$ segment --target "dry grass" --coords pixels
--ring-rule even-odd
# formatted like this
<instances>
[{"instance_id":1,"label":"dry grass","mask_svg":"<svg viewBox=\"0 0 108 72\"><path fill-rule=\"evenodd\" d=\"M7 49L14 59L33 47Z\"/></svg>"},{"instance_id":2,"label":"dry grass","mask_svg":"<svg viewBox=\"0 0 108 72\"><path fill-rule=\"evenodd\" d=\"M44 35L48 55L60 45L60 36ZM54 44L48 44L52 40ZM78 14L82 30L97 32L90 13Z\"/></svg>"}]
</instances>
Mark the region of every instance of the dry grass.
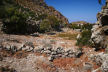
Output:
<instances>
[{"instance_id":1,"label":"dry grass","mask_svg":"<svg viewBox=\"0 0 108 72\"><path fill-rule=\"evenodd\" d=\"M57 37L61 37L68 40L76 40L77 34L65 33L61 33L57 35Z\"/></svg>"}]
</instances>

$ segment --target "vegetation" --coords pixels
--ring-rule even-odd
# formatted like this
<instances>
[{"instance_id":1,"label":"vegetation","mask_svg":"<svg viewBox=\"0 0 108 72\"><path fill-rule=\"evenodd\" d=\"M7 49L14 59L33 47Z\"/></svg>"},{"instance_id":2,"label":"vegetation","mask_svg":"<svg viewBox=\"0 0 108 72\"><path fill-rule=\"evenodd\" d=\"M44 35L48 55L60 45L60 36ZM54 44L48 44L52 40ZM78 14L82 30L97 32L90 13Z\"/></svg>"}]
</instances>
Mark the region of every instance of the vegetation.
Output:
<instances>
[{"instance_id":1,"label":"vegetation","mask_svg":"<svg viewBox=\"0 0 108 72\"><path fill-rule=\"evenodd\" d=\"M92 46L92 44L90 40L91 36L91 30L84 30L81 34L81 38L77 39L77 41L76 45L81 46Z\"/></svg>"},{"instance_id":2,"label":"vegetation","mask_svg":"<svg viewBox=\"0 0 108 72\"><path fill-rule=\"evenodd\" d=\"M61 22L54 16L48 16L48 14L39 14L37 15L33 12L28 9L29 8L24 8L16 3L14 0L1 0L0 3L0 18L3 19L3 24L4 22L3 27L3 29L1 29L5 32L11 34L9 33L14 34L27 34L35 32L41 32L41 33L52 31L59 31L60 29L60 24ZM32 21L29 25L27 21L31 16L32 20L34 20L34 22L36 21L40 21L40 23L37 27L37 25L33 25L32 24L31 25Z\"/></svg>"},{"instance_id":3,"label":"vegetation","mask_svg":"<svg viewBox=\"0 0 108 72\"><path fill-rule=\"evenodd\" d=\"M49 16L41 22L40 27L40 32L44 32L55 31L59 31L60 29L60 21L54 16Z\"/></svg>"},{"instance_id":4,"label":"vegetation","mask_svg":"<svg viewBox=\"0 0 108 72\"><path fill-rule=\"evenodd\" d=\"M74 24L69 24L68 27L73 29L77 29L86 30L88 29L89 30L92 28L92 24L88 24L90 23L82 25Z\"/></svg>"},{"instance_id":5,"label":"vegetation","mask_svg":"<svg viewBox=\"0 0 108 72\"><path fill-rule=\"evenodd\" d=\"M13 34L18 33L23 34L27 33L27 26L28 28L26 21L29 16L33 17L32 16L34 15L33 12L32 12L29 10L18 5L12 0L3 0L2 2L1 0L0 11L0 18L4 19L3 20L3 24L4 22L3 27L3 31L7 33L15 33Z\"/></svg>"},{"instance_id":6,"label":"vegetation","mask_svg":"<svg viewBox=\"0 0 108 72\"><path fill-rule=\"evenodd\" d=\"M13 68L9 68L8 66L4 67L0 67L0 72L15 72L17 71Z\"/></svg>"},{"instance_id":7,"label":"vegetation","mask_svg":"<svg viewBox=\"0 0 108 72\"><path fill-rule=\"evenodd\" d=\"M43 20L40 25L40 32L49 32L51 30L51 26L48 20Z\"/></svg>"}]
</instances>

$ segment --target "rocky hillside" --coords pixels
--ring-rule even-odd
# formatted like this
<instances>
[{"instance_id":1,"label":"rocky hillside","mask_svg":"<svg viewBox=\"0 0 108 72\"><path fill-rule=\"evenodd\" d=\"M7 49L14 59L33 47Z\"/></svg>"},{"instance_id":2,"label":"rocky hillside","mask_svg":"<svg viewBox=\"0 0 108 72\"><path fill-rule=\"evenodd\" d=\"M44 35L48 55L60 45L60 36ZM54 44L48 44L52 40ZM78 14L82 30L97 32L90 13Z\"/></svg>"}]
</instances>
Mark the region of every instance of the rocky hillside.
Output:
<instances>
[{"instance_id":1,"label":"rocky hillside","mask_svg":"<svg viewBox=\"0 0 108 72\"><path fill-rule=\"evenodd\" d=\"M0 5L0 19L1 19L3 24L2 29L5 33L12 34L31 34L37 32L43 33L53 31L61 31L61 27L62 27L66 24L68 24L68 20L60 13L53 8L54 7L49 6L42 0L1 0Z\"/></svg>"},{"instance_id":2,"label":"rocky hillside","mask_svg":"<svg viewBox=\"0 0 108 72\"><path fill-rule=\"evenodd\" d=\"M51 15L53 15L63 22L64 24L68 24L68 21L66 17L65 17L59 12L51 6L49 6L43 1L45 0L16 0L18 4L21 4L19 5L26 7L24 8L28 8L33 11L38 15L46 14Z\"/></svg>"}]
</instances>

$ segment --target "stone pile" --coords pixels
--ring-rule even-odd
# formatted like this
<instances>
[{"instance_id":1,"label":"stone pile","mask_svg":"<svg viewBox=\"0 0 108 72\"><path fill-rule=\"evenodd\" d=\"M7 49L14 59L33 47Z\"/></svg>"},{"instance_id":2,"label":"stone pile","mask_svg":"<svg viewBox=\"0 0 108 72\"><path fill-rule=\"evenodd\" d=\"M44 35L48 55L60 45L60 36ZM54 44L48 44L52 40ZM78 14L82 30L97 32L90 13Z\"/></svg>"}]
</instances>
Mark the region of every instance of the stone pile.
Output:
<instances>
[{"instance_id":1,"label":"stone pile","mask_svg":"<svg viewBox=\"0 0 108 72\"><path fill-rule=\"evenodd\" d=\"M3 42L0 46L1 49L3 49L13 52L22 51L20 50L30 52L34 50L34 47L32 42L28 42L24 44L22 43L9 42Z\"/></svg>"},{"instance_id":2,"label":"stone pile","mask_svg":"<svg viewBox=\"0 0 108 72\"><path fill-rule=\"evenodd\" d=\"M39 46L34 46L32 42L21 43L17 42L11 42L5 41L7 42L2 42L0 45L0 49L4 49L10 51L14 53L18 51L22 51L33 52L37 52L43 54L43 53L47 55L48 56L50 61L52 61L54 59L61 57L65 58L68 57L80 57L78 56L82 55L82 50L79 49L75 51L72 50L74 49L69 48L71 49L67 48L67 49L60 47L55 48L51 47L47 47L46 45L46 47L42 46L38 47Z\"/></svg>"},{"instance_id":3,"label":"stone pile","mask_svg":"<svg viewBox=\"0 0 108 72\"><path fill-rule=\"evenodd\" d=\"M71 49L65 49L60 47L56 48L46 47L48 48L38 48L34 51L47 54L48 57L49 55L49 60L52 61L54 59L61 57L65 58L68 57L80 57L78 56L82 55L82 51L80 50L75 51L75 52Z\"/></svg>"}]
</instances>

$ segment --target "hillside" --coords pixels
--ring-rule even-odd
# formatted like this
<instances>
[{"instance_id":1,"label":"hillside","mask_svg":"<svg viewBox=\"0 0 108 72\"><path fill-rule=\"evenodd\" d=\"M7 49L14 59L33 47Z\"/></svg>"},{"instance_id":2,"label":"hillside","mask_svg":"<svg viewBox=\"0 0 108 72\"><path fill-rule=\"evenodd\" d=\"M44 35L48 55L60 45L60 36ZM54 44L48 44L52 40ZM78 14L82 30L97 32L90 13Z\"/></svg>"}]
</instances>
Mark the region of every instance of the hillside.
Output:
<instances>
[{"instance_id":1,"label":"hillside","mask_svg":"<svg viewBox=\"0 0 108 72\"><path fill-rule=\"evenodd\" d=\"M49 6L43 1L45 0L16 0L18 4L19 4L25 7L26 8L28 8L33 11L38 15L44 14L53 15L55 16L65 24L68 24L68 19L61 14L60 12L55 9L53 8L55 7Z\"/></svg>"},{"instance_id":2,"label":"hillside","mask_svg":"<svg viewBox=\"0 0 108 72\"><path fill-rule=\"evenodd\" d=\"M47 5L43 0L14 0L16 1L12 0L2 0L0 3L0 20L1 18L3 25L1 26L3 26L1 30L5 31L3 32L10 34L8 33L15 34L31 34L37 32L43 33L53 31L60 31L62 26L63 27L66 24L68 24L68 20L59 12L52 7Z\"/></svg>"}]
</instances>

